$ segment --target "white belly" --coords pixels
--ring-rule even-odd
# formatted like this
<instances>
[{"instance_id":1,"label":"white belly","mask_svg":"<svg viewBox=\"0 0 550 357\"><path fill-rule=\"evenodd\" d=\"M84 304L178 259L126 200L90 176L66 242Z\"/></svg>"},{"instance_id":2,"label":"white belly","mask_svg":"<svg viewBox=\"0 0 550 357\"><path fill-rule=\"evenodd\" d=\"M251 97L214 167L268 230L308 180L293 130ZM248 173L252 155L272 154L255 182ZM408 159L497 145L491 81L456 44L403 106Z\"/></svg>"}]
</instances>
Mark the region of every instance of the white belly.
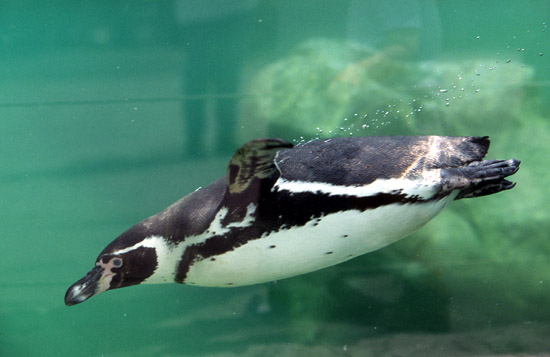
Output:
<instances>
[{"instance_id":1,"label":"white belly","mask_svg":"<svg viewBox=\"0 0 550 357\"><path fill-rule=\"evenodd\" d=\"M393 204L362 212L355 210L335 213L322 217L317 225L311 222L304 226L269 233L234 250L214 257L215 261L209 258L196 262L190 266L184 283L203 286L240 286L266 282L307 273L343 262L363 254L379 249L411 234L439 213L456 195L452 195L437 201L401 205Z\"/></svg>"}]
</instances>

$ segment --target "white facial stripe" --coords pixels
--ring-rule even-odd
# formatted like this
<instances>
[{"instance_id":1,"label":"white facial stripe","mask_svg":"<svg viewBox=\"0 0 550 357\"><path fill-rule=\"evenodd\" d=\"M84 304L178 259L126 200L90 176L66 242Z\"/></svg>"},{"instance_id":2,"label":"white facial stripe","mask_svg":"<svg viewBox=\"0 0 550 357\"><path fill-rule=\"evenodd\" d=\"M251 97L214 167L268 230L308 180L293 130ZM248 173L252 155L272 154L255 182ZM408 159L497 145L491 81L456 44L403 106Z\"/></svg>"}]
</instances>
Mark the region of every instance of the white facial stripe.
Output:
<instances>
[{"instance_id":1,"label":"white facial stripe","mask_svg":"<svg viewBox=\"0 0 550 357\"><path fill-rule=\"evenodd\" d=\"M184 248L183 244L175 245L169 245L162 236L152 236L147 238L144 242L147 241L147 247L155 248L157 256L157 267L154 273L142 283L146 284L167 283L174 282L177 267L183 253Z\"/></svg>"},{"instance_id":2,"label":"white facial stripe","mask_svg":"<svg viewBox=\"0 0 550 357\"><path fill-rule=\"evenodd\" d=\"M155 251L157 258L157 267L152 275L144 281L141 284L152 283L150 284L173 282L175 277L175 270L185 247L181 244L177 245L169 245L162 236L149 236L142 241L137 243L132 246L113 252L114 255L120 255L142 247L155 249Z\"/></svg>"},{"instance_id":3,"label":"white facial stripe","mask_svg":"<svg viewBox=\"0 0 550 357\"><path fill-rule=\"evenodd\" d=\"M333 185L328 183L318 182L296 181L290 181L280 177L275 184L272 190L287 191L293 193L302 193L306 192L317 193L323 193L331 195L345 195L357 197L366 197L373 196L380 193L390 193L400 191L408 196L413 196L417 195L423 198L428 199L432 197L435 192L435 188L440 182L440 170L432 170L424 173L423 179L413 180L401 178L397 179L380 179L376 180L370 184L362 186L353 186Z\"/></svg>"},{"instance_id":4,"label":"white facial stripe","mask_svg":"<svg viewBox=\"0 0 550 357\"><path fill-rule=\"evenodd\" d=\"M157 248L155 244L154 239L158 237L155 236L150 236L152 237L148 237L142 241L141 241L137 243L132 246L113 252L112 254L123 254L141 247L153 248Z\"/></svg>"},{"instance_id":5,"label":"white facial stripe","mask_svg":"<svg viewBox=\"0 0 550 357\"><path fill-rule=\"evenodd\" d=\"M172 282L174 281L179 263L186 248L192 245L204 242L206 236L221 235L227 232L232 228L245 227L249 226L253 223L254 219L253 215L256 210L256 205L250 203L247 207L246 215L242 221L237 222L233 222L225 226L221 223L228 213L227 207L222 207L210 225L208 232L200 235L188 237L182 242L176 245L169 245L163 237L159 236L151 236L129 247L120 250L112 253L115 255L123 254L142 247L149 248L154 248L157 256L157 267L154 273L142 283L151 283L149 284Z\"/></svg>"},{"instance_id":6,"label":"white facial stripe","mask_svg":"<svg viewBox=\"0 0 550 357\"><path fill-rule=\"evenodd\" d=\"M184 247L179 248L182 244L175 246L169 245L163 237L159 236L151 236L129 247L113 252L112 255L120 255L143 247L146 248L154 248L157 256L157 267L153 275L147 279L142 283L160 283L173 282L175 277L175 270L177 266L177 263L181 257Z\"/></svg>"}]
</instances>

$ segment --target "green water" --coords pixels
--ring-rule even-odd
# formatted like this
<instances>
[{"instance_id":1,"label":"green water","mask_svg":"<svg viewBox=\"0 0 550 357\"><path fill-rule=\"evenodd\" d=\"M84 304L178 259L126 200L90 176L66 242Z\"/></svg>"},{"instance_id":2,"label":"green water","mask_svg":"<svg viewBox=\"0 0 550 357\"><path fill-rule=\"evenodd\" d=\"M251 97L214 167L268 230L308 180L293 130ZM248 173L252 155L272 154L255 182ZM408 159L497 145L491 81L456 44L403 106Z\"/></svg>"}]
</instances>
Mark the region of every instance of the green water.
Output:
<instances>
[{"instance_id":1,"label":"green water","mask_svg":"<svg viewBox=\"0 0 550 357\"><path fill-rule=\"evenodd\" d=\"M266 356L501 355L550 353L550 262L549 157L550 153L550 4L546 1L410 1L243 1L239 2L140 1L2 2L0 7L0 206L2 249L0 253L0 356L203 356ZM521 158L522 168L514 177L518 187L494 196L456 202L419 232L394 245L333 268L269 284L231 289L199 288L173 284L135 287L106 292L72 308L62 303L66 289L90 269L102 248L128 227L224 174L228 157L241 142L257 137L278 135L294 142L319 137L384 134L490 135L492 142L489 158Z\"/></svg>"}]
</instances>

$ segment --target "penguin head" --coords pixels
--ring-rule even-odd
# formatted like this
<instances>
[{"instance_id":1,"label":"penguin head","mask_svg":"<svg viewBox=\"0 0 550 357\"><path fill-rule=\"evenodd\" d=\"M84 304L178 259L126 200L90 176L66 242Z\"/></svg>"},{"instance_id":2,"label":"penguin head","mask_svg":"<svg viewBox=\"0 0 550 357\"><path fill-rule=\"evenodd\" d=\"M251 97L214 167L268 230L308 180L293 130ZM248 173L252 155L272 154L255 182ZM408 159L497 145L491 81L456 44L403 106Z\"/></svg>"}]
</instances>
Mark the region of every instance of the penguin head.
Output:
<instances>
[{"instance_id":1,"label":"penguin head","mask_svg":"<svg viewBox=\"0 0 550 357\"><path fill-rule=\"evenodd\" d=\"M97 259L94 268L87 273L84 277L72 285L67 291L65 295L65 304L70 306L80 303L95 295L105 291L140 284L155 273L157 266L157 255L155 247L147 247L139 244L135 244L128 248L121 248L117 239L104 249Z\"/></svg>"}]
</instances>

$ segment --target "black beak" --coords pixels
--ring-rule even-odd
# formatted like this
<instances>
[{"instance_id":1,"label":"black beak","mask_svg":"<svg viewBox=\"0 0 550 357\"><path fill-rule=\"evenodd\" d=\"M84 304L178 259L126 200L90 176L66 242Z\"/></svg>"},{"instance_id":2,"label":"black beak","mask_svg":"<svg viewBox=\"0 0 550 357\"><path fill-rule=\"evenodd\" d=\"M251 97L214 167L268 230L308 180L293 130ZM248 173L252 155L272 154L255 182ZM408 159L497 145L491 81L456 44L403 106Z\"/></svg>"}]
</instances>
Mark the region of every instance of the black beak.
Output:
<instances>
[{"instance_id":1,"label":"black beak","mask_svg":"<svg viewBox=\"0 0 550 357\"><path fill-rule=\"evenodd\" d=\"M94 295L98 292L99 284L103 274L104 268L96 266L81 279L72 285L67 291L65 295L65 304L68 306L74 305L82 302Z\"/></svg>"}]
</instances>

